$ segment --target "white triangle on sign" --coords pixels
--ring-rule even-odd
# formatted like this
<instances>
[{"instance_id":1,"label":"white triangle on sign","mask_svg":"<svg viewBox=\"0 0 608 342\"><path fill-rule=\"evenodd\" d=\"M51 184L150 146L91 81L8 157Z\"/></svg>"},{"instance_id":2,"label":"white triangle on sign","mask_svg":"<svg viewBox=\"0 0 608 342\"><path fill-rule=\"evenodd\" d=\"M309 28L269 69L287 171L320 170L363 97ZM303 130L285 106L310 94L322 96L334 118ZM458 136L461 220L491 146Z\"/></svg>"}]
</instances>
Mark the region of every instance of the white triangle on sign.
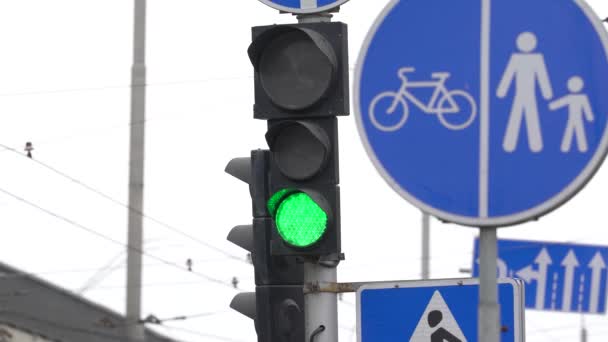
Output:
<instances>
[{"instance_id":1,"label":"white triangle on sign","mask_svg":"<svg viewBox=\"0 0 608 342\"><path fill-rule=\"evenodd\" d=\"M467 340L445 301L439 291L435 291L424 312L421 317L417 326L409 341L410 342L429 342L438 341L442 342L447 341L451 342L454 341L467 342ZM428 316L434 311L439 311L441 314L434 313L434 319ZM435 340L432 340L433 335L443 335L445 337L441 338L437 336ZM434 321L438 321L440 322L435 322L433 327L429 321Z\"/></svg>"}]
</instances>

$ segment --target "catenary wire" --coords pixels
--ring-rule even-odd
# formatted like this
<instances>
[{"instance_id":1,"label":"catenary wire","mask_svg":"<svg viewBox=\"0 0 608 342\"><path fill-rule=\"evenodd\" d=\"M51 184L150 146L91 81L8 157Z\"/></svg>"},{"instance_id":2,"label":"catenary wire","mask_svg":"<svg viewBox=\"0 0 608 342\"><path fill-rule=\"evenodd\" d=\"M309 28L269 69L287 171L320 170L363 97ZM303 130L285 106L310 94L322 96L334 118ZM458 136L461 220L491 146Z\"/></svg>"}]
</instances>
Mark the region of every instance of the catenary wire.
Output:
<instances>
[{"instance_id":1,"label":"catenary wire","mask_svg":"<svg viewBox=\"0 0 608 342\"><path fill-rule=\"evenodd\" d=\"M37 95L41 95L56 94L78 92L97 91L123 89L130 89L132 85L113 85L111 86L83 87L64 89L47 90L18 92L10 93L0 93L0 97L28 96ZM145 87L168 86L202 83L229 81L235 81L248 79L252 79L254 76L235 76L233 77L223 77L213 78L194 80L172 81L153 83L147 83Z\"/></svg>"},{"instance_id":2,"label":"catenary wire","mask_svg":"<svg viewBox=\"0 0 608 342\"><path fill-rule=\"evenodd\" d=\"M51 166L36 159L29 159L67 179L98 195L103 197L112 202L133 211L171 231L183 236L208 248L224 255L232 259L247 263L249 262L244 259L224 251L176 228L166 223L148 215L146 213L137 211L126 204L119 201L99 190L94 188L75 178ZM499 250L502 252L514 250L535 248L537 246L531 245L527 245L525 246L517 246L506 248ZM24 154L12 147L0 143L0 147L6 150L10 151L26 158ZM438 260L448 258L448 256L431 256L430 260ZM577 239L572 241L566 241L570 243L583 243L582 239ZM414 257L415 260L421 261L422 257ZM472 256L475 252L466 252L467 254Z\"/></svg>"},{"instance_id":3,"label":"catenary wire","mask_svg":"<svg viewBox=\"0 0 608 342\"><path fill-rule=\"evenodd\" d=\"M141 211L137 210L101 191L59 170L58 169L36 159L30 158L14 148L1 143L0 146L5 149L30 160L47 169L96 194L143 217L173 232L189 239L209 249L233 259L241 262L248 263L244 258L238 257L193 236L167 223L153 217Z\"/></svg>"},{"instance_id":4,"label":"catenary wire","mask_svg":"<svg viewBox=\"0 0 608 342\"><path fill-rule=\"evenodd\" d=\"M20 272L9 274L0 274L0 279L12 278L21 277L29 277L27 276L35 277L53 275L67 274L76 273L85 273L102 270L108 268L102 267L96 268L82 268L50 270L43 270L31 272ZM219 259L193 259L193 261L197 263L217 262L233 260L229 258L221 258ZM167 265L163 263L158 262L156 263L146 263L141 266L149 267L164 266ZM125 269L127 267L125 263L121 265L115 265L108 269L114 271L115 270Z\"/></svg>"},{"instance_id":5,"label":"catenary wire","mask_svg":"<svg viewBox=\"0 0 608 342\"><path fill-rule=\"evenodd\" d=\"M87 232L111 243L125 247L138 253L172 267L190 273L214 283L233 288L232 284L196 271L191 271L180 265L144 251L119 241L81 224L66 217L53 212L23 198L4 189L0 188L0 192L5 194L15 199L49 215Z\"/></svg>"}]
</instances>

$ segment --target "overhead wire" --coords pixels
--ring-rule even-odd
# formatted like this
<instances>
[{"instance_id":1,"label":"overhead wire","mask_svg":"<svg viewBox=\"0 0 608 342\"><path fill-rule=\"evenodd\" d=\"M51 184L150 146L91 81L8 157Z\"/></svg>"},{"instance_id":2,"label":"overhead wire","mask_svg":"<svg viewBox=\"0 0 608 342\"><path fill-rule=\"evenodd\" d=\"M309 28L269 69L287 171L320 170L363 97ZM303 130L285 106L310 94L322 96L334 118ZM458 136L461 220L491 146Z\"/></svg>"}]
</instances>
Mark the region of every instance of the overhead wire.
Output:
<instances>
[{"instance_id":1,"label":"overhead wire","mask_svg":"<svg viewBox=\"0 0 608 342\"><path fill-rule=\"evenodd\" d=\"M37 159L32 159L28 158L22 153L14 148L0 143L0 147L7 150L24 157L53 172L69 180L94 193L116 204L126 208L131 211L135 212L145 218L146 218L175 233L183 236L208 248L209 249L224 255L231 259L249 264L247 260L231 254L210 244L180 230L141 211L136 210L130 207L126 204L89 185ZM537 247L536 244L528 244L526 245L509 247L501 249L500 252L507 252L512 250L527 249ZM441 256L431 256L430 260L437 260L448 257ZM474 255L474 252L465 252L469 255ZM575 241L567 241L571 243L577 243L576 239ZM419 256L418 259L423 260Z\"/></svg>"},{"instance_id":2,"label":"overhead wire","mask_svg":"<svg viewBox=\"0 0 608 342\"><path fill-rule=\"evenodd\" d=\"M150 316L140 322L140 323L161 324L171 321L181 321L198 318L214 316L230 312L227 310L221 310L219 311L207 312L195 314L187 315L176 316L167 318L160 319L154 316Z\"/></svg>"},{"instance_id":3,"label":"overhead wire","mask_svg":"<svg viewBox=\"0 0 608 342\"><path fill-rule=\"evenodd\" d=\"M135 213L173 232L199 244L209 249L233 259L245 263L249 263L246 259L236 256L195 237L167 223L153 217L141 211L135 209L105 193L55 168L37 159L29 158L19 151L9 146L0 143L0 147L24 157L53 172L90 191L114 203L125 208L130 211Z\"/></svg>"},{"instance_id":4,"label":"overhead wire","mask_svg":"<svg viewBox=\"0 0 608 342\"><path fill-rule=\"evenodd\" d=\"M98 271L105 268L101 267L97 267L95 268L76 268L72 269L44 270L29 272L21 272L9 274L0 274L0 279L1 279L32 276L37 277L50 275L54 275L76 273L86 273L96 271ZM222 258L218 259L194 259L194 261L198 263L215 262L227 261L228 260L233 260L229 258ZM146 263L142 265L146 267L167 266L163 263L156 262L158 263ZM125 264L112 266L109 270L117 270L124 269L128 266Z\"/></svg>"},{"instance_id":5,"label":"overhead wire","mask_svg":"<svg viewBox=\"0 0 608 342\"><path fill-rule=\"evenodd\" d=\"M98 195L116 204L126 208L131 211L135 212L145 218L177 234L181 235L214 251L224 255L230 258L245 263L249 263L246 259L233 255L191 235L186 233L181 230L151 216L141 211L136 210L130 207L126 204L89 185L37 159L30 159L22 153L14 148L0 143L0 147L6 150L10 151L33 161L40 165L65 178ZM527 249L535 247L528 245L526 246L517 246L501 249L501 252L508 251L512 249ZM430 260L436 260L448 258L448 256L431 256ZM469 255L474 255L474 252L465 252ZM422 257L415 257L416 260L422 260ZM578 241L567 241L571 243L575 243ZM449 256L449 258L453 258L453 256Z\"/></svg>"},{"instance_id":6,"label":"overhead wire","mask_svg":"<svg viewBox=\"0 0 608 342\"><path fill-rule=\"evenodd\" d=\"M82 87L63 89L42 90L34 91L28 91L9 93L0 93L0 97L28 96L37 95L41 95L56 94L76 92L97 91L121 89L130 89L133 85L111 85L109 86L87 87ZM146 87L154 87L171 86L189 84L193 84L214 82L235 81L250 79L253 79L253 76L233 76L231 77L214 77L203 79L159 82L145 84ZM355 68L353 67L349 67L349 72L353 72Z\"/></svg>"},{"instance_id":7,"label":"overhead wire","mask_svg":"<svg viewBox=\"0 0 608 342\"><path fill-rule=\"evenodd\" d=\"M214 283L229 287L232 289L234 288L232 284L196 271L190 270L176 263L169 261L140 249L129 245L122 242L99 232L75 221L44 208L36 204L10 192L4 189L0 188L0 192L49 215L87 232L111 243L125 247L135 252L160 262L164 264L194 275Z\"/></svg>"},{"instance_id":8,"label":"overhead wire","mask_svg":"<svg viewBox=\"0 0 608 342\"><path fill-rule=\"evenodd\" d=\"M56 94L77 92L96 91L123 89L130 89L132 85L110 85L112 86L83 87L64 89L45 90L8 93L0 93L0 97L26 96ZM239 80L252 79L254 76L234 76L232 77L222 77L202 79L194 80L172 81L152 83L148 83L144 86L148 87L169 86L189 84L204 83L223 81L235 81Z\"/></svg>"},{"instance_id":9,"label":"overhead wire","mask_svg":"<svg viewBox=\"0 0 608 342\"><path fill-rule=\"evenodd\" d=\"M22 153L14 148L0 143L0 147L28 159L49 170L98 195L118 205L126 208L131 211L135 212L145 218L175 233L202 245L209 249L226 256L231 259L245 263L249 263L246 259L238 257L197 238L184 232L183 231L149 215L141 211L136 210L130 207L126 204L95 188L37 159L32 159L28 158ZM528 244L524 246L515 246L501 249L500 252L507 252L511 250L535 248L537 246ZM447 256L431 256L430 260L438 260L447 258ZM583 242L578 240L568 241L570 243ZM465 252L469 255L473 256L475 252ZM415 257L416 260L422 260L422 257Z\"/></svg>"}]
</instances>

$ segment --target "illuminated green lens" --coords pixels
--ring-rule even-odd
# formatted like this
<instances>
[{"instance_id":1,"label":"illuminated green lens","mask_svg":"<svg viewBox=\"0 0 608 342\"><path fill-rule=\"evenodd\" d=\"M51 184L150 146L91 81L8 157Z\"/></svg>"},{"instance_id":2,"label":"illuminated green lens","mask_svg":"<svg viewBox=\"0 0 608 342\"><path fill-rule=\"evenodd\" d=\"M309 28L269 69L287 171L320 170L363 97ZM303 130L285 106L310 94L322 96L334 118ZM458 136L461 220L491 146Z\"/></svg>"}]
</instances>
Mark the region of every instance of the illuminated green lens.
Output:
<instances>
[{"instance_id":1,"label":"illuminated green lens","mask_svg":"<svg viewBox=\"0 0 608 342\"><path fill-rule=\"evenodd\" d=\"M298 247L307 247L312 245L319 241L326 231L327 225L327 215L319 205L307 194L300 192L296 192L283 199L279 205L276 212L275 221L277 229L281 237L289 244Z\"/></svg>"}]
</instances>

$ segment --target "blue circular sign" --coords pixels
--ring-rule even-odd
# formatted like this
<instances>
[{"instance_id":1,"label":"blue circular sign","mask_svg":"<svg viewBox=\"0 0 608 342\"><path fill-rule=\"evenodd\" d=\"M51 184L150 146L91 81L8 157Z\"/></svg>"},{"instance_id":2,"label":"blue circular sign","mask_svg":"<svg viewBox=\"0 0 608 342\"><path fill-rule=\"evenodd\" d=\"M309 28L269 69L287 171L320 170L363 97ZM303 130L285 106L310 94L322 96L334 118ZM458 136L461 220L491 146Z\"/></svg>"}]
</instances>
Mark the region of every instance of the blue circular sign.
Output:
<instances>
[{"instance_id":1,"label":"blue circular sign","mask_svg":"<svg viewBox=\"0 0 608 342\"><path fill-rule=\"evenodd\" d=\"M394 0L385 8L369 33L358 60L354 93L356 117L360 135L371 159L383 177L401 195L422 210L447 221L473 226L506 226L537 218L556 208L572 197L590 180L605 158L608 145L608 36L600 20L583 0Z\"/></svg>"},{"instance_id":2,"label":"blue circular sign","mask_svg":"<svg viewBox=\"0 0 608 342\"><path fill-rule=\"evenodd\" d=\"M269 6L282 11L299 14L307 14L325 12L341 5L350 0L258 0Z\"/></svg>"}]
</instances>

